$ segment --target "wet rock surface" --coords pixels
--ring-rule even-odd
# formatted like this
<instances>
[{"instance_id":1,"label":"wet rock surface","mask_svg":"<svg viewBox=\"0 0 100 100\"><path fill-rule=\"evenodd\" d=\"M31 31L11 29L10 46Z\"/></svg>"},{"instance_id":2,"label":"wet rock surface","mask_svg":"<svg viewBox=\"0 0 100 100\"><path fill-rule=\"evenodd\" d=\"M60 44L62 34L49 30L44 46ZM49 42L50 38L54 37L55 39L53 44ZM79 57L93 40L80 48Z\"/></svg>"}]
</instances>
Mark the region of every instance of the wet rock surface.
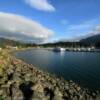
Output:
<instances>
[{"instance_id":1,"label":"wet rock surface","mask_svg":"<svg viewBox=\"0 0 100 100\"><path fill-rule=\"evenodd\" d=\"M95 91L90 90L85 88L83 88L76 84L72 81L67 81L62 78L59 78L46 72L44 72L38 69L32 65L27 64L22 61L17 59L13 57L10 57L8 63L4 64L2 64L3 68L2 74L0 74L0 97L3 97L0 100L100 100L100 91L95 90Z\"/></svg>"}]
</instances>

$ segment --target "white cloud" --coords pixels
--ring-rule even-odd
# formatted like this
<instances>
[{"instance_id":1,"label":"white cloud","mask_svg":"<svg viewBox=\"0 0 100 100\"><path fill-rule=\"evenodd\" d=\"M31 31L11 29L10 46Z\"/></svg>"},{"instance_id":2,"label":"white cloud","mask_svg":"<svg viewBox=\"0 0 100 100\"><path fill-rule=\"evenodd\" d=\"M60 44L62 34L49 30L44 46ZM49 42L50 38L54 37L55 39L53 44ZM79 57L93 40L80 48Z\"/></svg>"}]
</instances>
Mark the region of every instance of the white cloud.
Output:
<instances>
[{"instance_id":1,"label":"white cloud","mask_svg":"<svg viewBox=\"0 0 100 100\"><path fill-rule=\"evenodd\" d=\"M9 13L6 13L0 12L0 37L4 37L12 39L20 40L25 41L44 41L46 40L54 34L55 33L51 30L38 23L35 21L33 21L22 16Z\"/></svg>"},{"instance_id":2,"label":"white cloud","mask_svg":"<svg viewBox=\"0 0 100 100\"><path fill-rule=\"evenodd\" d=\"M86 21L82 23L75 25L70 25L69 28L71 30L85 30L91 28L92 28L98 24L98 19L91 19L93 20Z\"/></svg>"},{"instance_id":3,"label":"white cloud","mask_svg":"<svg viewBox=\"0 0 100 100\"><path fill-rule=\"evenodd\" d=\"M67 25L68 24L68 20L64 19L62 20L61 21L62 26L63 25Z\"/></svg>"},{"instance_id":4,"label":"white cloud","mask_svg":"<svg viewBox=\"0 0 100 100\"><path fill-rule=\"evenodd\" d=\"M80 39L78 40L85 38L96 35L100 34L100 25L98 25L94 27L93 28L91 31L92 32L86 32L88 33L78 35L76 38L76 39Z\"/></svg>"},{"instance_id":5,"label":"white cloud","mask_svg":"<svg viewBox=\"0 0 100 100\"><path fill-rule=\"evenodd\" d=\"M55 11L55 7L51 4L47 1L49 0L25 0L26 4L27 4L36 9L39 10L53 12L51 11Z\"/></svg>"},{"instance_id":6,"label":"white cloud","mask_svg":"<svg viewBox=\"0 0 100 100\"><path fill-rule=\"evenodd\" d=\"M99 34L100 34L100 25L98 25L94 28L93 33L94 35Z\"/></svg>"},{"instance_id":7,"label":"white cloud","mask_svg":"<svg viewBox=\"0 0 100 100\"><path fill-rule=\"evenodd\" d=\"M72 34L77 37L78 36L82 36L90 34L93 35L91 34L95 34L94 29L95 31L95 27L100 25L100 20L99 22L100 19L98 18L94 19L92 19L87 21L83 21L85 22L78 24L74 24L73 26L73 24L68 26L67 28L67 32L71 34Z\"/></svg>"},{"instance_id":8,"label":"white cloud","mask_svg":"<svg viewBox=\"0 0 100 100\"><path fill-rule=\"evenodd\" d=\"M75 24L69 24L69 23L66 25L65 36L68 41L68 39L71 40L77 40L88 37L88 36L97 35L95 34L100 34L100 17L96 17L98 18L88 20L86 21L81 22L83 23Z\"/></svg>"}]
</instances>

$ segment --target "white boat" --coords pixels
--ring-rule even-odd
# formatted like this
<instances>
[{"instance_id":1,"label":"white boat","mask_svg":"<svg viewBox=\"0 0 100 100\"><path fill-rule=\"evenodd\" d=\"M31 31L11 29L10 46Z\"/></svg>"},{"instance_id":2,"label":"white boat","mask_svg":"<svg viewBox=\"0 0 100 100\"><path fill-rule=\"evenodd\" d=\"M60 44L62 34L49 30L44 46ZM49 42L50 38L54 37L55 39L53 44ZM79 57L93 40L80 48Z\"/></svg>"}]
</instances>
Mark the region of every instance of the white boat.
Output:
<instances>
[{"instance_id":1,"label":"white boat","mask_svg":"<svg viewBox=\"0 0 100 100\"><path fill-rule=\"evenodd\" d=\"M91 48L87 48L87 51L91 51Z\"/></svg>"},{"instance_id":2,"label":"white boat","mask_svg":"<svg viewBox=\"0 0 100 100\"><path fill-rule=\"evenodd\" d=\"M57 47L56 47L52 50L56 52L61 52L67 50L65 48Z\"/></svg>"},{"instance_id":3,"label":"white boat","mask_svg":"<svg viewBox=\"0 0 100 100\"><path fill-rule=\"evenodd\" d=\"M81 49L79 48L77 48L77 51L81 51Z\"/></svg>"}]
</instances>

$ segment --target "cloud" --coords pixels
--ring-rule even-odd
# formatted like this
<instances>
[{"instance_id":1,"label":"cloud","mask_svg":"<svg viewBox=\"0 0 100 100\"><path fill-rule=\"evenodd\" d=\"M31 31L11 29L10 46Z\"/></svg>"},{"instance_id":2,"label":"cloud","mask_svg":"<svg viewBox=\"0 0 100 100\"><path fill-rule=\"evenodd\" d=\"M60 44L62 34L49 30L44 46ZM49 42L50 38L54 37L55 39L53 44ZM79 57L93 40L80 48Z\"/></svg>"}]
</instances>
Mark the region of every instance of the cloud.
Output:
<instances>
[{"instance_id":1,"label":"cloud","mask_svg":"<svg viewBox=\"0 0 100 100\"><path fill-rule=\"evenodd\" d=\"M0 12L0 37L4 37L8 38L13 39L24 41L31 41L38 42L36 41L41 42L42 42L46 40L54 34L55 33L51 30L38 23L35 21L33 21L22 16L9 13L6 13Z\"/></svg>"},{"instance_id":2,"label":"cloud","mask_svg":"<svg viewBox=\"0 0 100 100\"><path fill-rule=\"evenodd\" d=\"M98 32L100 33L100 25L97 25L95 28L95 32L99 33Z\"/></svg>"},{"instance_id":3,"label":"cloud","mask_svg":"<svg viewBox=\"0 0 100 100\"><path fill-rule=\"evenodd\" d=\"M100 20L99 18L95 18L97 19L92 19L87 21L83 21L85 22L79 24L69 25L67 28L67 32L74 35L75 36L76 35L77 36L81 36L91 34L91 35L96 33L95 32L94 30L96 29L94 28L100 25L99 19Z\"/></svg>"},{"instance_id":4,"label":"cloud","mask_svg":"<svg viewBox=\"0 0 100 100\"><path fill-rule=\"evenodd\" d=\"M100 34L100 25L98 25L94 27L91 31L92 32L88 32L84 34L79 35L75 38L78 40L82 40L81 39L85 38L96 35Z\"/></svg>"},{"instance_id":5,"label":"cloud","mask_svg":"<svg viewBox=\"0 0 100 100\"><path fill-rule=\"evenodd\" d=\"M91 31L86 32L88 33L82 33L82 32L78 34L73 35L75 36L70 35L68 38L68 36L65 38L59 39L62 41L76 42L81 41L79 40L84 39L88 37L89 37L100 34L100 24L95 26L91 29ZM81 26L81 28L82 28L82 27ZM74 34L74 31L73 32Z\"/></svg>"},{"instance_id":6,"label":"cloud","mask_svg":"<svg viewBox=\"0 0 100 100\"><path fill-rule=\"evenodd\" d=\"M86 21L82 23L75 25L70 25L69 28L71 30L80 30L89 28L93 28L96 24L97 26L98 19L91 19L93 20Z\"/></svg>"},{"instance_id":7,"label":"cloud","mask_svg":"<svg viewBox=\"0 0 100 100\"><path fill-rule=\"evenodd\" d=\"M66 25L65 34L64 40L69 40L67 41L71 40L73 41L73 40L77 41L76 40L78 41L79 40L93 35L100 34L100 17L97 17L97 18L84 21L82 23L76 24L69 24L69 23Z\"/></svg>"},{"instance_id":8,"label":"cloud","mask_svg":"<svg viewBox=\"0 0 100 100\"><path fill-rule=\"evenodd\" d=\"M68 20L64 19L62 20L61 21L62 26L63 25L67 25L68 24Z\"/></svg>"},{"instance_id":9,"label":"cloud","mask_svg":"<svg viewBox=\"0 0 100 100\"><path fill-rule=\"evenodd\" d=\"M55 11L55 7L48 2L48 0L25 0L26 4L30 5L31 7L36 9L39 10L44 11L51 12Z\"/></svg>"}]
</instances>

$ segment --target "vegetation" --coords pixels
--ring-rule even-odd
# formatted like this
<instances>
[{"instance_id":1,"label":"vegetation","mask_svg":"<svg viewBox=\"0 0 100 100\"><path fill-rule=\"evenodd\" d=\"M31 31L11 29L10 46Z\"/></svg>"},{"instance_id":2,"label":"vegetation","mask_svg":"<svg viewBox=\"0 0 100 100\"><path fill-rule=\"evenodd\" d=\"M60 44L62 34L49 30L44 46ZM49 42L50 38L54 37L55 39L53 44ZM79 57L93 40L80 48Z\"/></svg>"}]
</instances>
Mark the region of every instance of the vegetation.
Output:
<instances>
[{"instance_id":1,"label":"vegetation","mask_svg":"<svg viewBox=\"0 0 100 100\"><path fill-rule=\"evenodd\" d=\"M6 39L2 38L0 38L0 47L5 48L7 47L5 46L16 46L20 48L25 47L33 47L37 45L34 43L26 43L13 40Z\"/></svg>"},{"instance_id":2,"label":"vegetation","mask_svg":"<svg viewBox=\"0 0 100 100\"><path fill-rule=\"evenodd\" d=\"M89 47L93 46L97 48L100 48L100 34L92 36L91 36L87 38L83 39L78 42L62 42L50 43L44 44L41 46L48 47L60 46L65 47Z\"/></svg>"},{"instance_id":3,"label":"vegetation","mask_svg":"<svg viewBox=\"0 0 100 100\"><path fill-rule=\"evenodd\" d=\"M95 43L91 43L81 42L57 42L55 43L49 43L40 45L40 46L47 47L54 47L58 46L65 47L74 47L72 48L77 47L89 47L93 46L97 48L100 48L100 42Z\"/></svg>"}]
</instances>

